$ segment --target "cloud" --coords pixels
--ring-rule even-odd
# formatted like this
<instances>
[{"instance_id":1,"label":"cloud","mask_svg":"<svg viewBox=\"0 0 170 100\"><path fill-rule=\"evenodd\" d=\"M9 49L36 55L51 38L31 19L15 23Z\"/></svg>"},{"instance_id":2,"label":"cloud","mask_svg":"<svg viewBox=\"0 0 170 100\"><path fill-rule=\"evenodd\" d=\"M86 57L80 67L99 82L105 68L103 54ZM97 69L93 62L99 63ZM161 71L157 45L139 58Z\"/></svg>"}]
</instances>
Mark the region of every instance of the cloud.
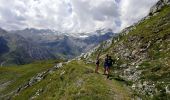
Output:
<instances>
[{"instance_id":1,"label":"cloud","mask_svg":"<svg viewBox=\"0 0 170 100\"><path fill-rule=\"evenodd\" d=\"M122 23L121 28L122 29L126 27L127 26L131 25L136 22L140 20L140 19L144 17L148 14L150 9L158 0L139 0L141 1L137 0L121 0L120 3L121 14L120 18Z\"/></svg>"},{"instance_id":2,"label":"cloud","mask_svg":"<svg viewBox=\"0 0 170 100\"><path fill-rule=\"evenodd\" d=\"M73 33L74 32L84 32L93 31L100 28L110 28L117 32L126 27L130 25L147 15L151 6L159 0L103 0L0 0L0 27L4 28L5 29L12 30L21 29L29 27L38 28L46 28L53 29L61 31Z\"/></svg>"}]
</instances>

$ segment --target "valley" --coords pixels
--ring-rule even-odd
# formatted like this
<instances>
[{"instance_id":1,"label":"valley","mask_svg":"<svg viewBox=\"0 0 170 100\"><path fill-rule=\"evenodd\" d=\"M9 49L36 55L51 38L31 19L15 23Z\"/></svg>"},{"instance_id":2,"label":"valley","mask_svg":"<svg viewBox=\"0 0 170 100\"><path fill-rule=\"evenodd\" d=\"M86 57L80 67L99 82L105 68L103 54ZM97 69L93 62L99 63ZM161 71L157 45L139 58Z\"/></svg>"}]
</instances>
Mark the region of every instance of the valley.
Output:
<instances>
[{"instance_id":1,"label":"valley","mask_svg":"<svg viewBox=\"0 0 170 100\"><path fill-rule=\"evenodd\" d=\"M111 30L99 30L95 31L98 35L94 34L87 37L85 33L82 37L69 36L66 34L62 34L58 31L46 30L28 29L8 32L0 28L0 47L0 59L2 67L0 67L0 99L5 100L72 100L169 100L170 96L170 0L160 0L150 9L150 13L145 17L131 26L124 29L118 34L113 33ZM111 56L114 61L113 66L111 67L109 76L103 75L104 70L103 69L104 62L106 55ZM99 67L99 73L94 72L96 67L95 63L98 56L100 62ZM5 64L3 62L8 63L16 60L21 63L16 63L15 65ZM31 61L28 63L22 63L19 61ZM34 38L34 34L36 34Z\"/></svg>"}]
</instances>

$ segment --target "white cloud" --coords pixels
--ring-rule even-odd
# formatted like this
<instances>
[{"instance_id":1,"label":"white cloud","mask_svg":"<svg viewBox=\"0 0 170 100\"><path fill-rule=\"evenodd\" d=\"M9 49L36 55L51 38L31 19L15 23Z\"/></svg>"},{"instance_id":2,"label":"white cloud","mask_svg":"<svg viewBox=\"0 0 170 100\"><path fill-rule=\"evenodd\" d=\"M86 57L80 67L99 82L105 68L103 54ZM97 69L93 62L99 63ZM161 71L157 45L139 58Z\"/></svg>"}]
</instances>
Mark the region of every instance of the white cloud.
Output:
<instances>
[{"instance_id":1,"label":"white cloud","mask_svg":"<svg viewBox=\"0 0 170 100\"><path fill-rule=\"evenodd\" d=\"M103 0L0 0L0 27L11 30L16 29L21 29L29 27L40 28L46 28L55 29L60 31L73 32L82 32L91 31L95 30L99 28L111 28L115 31L118 31L123 28L137 21L141 18L147 15L151 6L159 0Z\"/></svg>"},{"instance_id":2,"label":"white cloud","mask_svg":"<svg viewBox=\"0 0 170 100\"><path fill-rule=\"evenodd\" d=\"M142 18L148 14L151 7L152 6L159 0L139 0L141 1L137 0L122 0L120 3L121 14L120 18L122 23L121 28L121 29L126 27L134 23L135 22L140 21L138 20Z\"/></svg>"}]
</instances>

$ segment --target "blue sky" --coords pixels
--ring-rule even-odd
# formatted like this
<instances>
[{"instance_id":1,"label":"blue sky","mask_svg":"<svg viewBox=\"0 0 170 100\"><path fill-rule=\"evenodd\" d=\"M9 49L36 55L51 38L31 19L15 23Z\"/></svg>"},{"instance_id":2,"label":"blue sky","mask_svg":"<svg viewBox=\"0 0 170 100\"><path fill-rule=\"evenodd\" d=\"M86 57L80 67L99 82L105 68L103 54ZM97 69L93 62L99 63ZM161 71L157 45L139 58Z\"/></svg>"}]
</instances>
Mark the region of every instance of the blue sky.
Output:
<instances>
[{"instance_id":1,"label":"blue sky","mask_svg":"<svg viewBox=\"0 0 170 100\"><path fill-rule=\"evenodd\" d=\"M34 28L47 29L45 28L54 29L60 31L73 33L76 32L87 32L96 30L102 28L110 28L114 30L112 31L118 32L124 28L138 21L149 13L150 8L159 0L0 0L0 27L1 27L7 30L15 30L27 28Z\"/></svg>"}]
</instances>

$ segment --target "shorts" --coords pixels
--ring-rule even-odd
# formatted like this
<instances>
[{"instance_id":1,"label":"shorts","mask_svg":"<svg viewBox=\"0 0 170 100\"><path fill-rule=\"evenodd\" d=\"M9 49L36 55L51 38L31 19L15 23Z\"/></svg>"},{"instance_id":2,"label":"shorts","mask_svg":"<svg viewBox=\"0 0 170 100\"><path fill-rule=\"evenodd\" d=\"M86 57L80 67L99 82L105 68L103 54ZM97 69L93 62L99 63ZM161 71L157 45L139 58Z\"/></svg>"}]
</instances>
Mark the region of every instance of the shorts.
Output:
<instances>
[{"instance_id":1,"label":"shorts","mask_svg":"<svg viewBox=\"0 0 170 100\"><path fill-rule=\"evenodd\" d=\"M108 68L109 67L108 64L104 64L104 68Z\"/></svg>"}]
</instances>

